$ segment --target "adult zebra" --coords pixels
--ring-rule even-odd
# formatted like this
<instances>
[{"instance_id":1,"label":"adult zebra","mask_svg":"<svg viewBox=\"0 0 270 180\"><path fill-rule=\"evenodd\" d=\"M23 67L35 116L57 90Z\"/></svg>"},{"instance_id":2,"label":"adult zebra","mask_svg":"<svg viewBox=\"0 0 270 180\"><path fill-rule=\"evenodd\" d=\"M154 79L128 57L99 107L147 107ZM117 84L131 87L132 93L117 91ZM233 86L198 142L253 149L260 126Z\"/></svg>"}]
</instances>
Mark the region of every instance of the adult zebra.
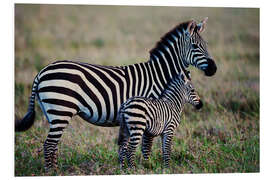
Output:
<instances>
[{"instance_id":1,"label":"adult zebra","mask_svg":"<svg viewBox=\"0 0 270 180\"><path fill-rule=\"evenodd\" d=\"M55 164L57 145L64 129L74 115L78 115L90 123L101 126L118 126L119 122L116 119L119 106L129 98L134 96L153 97L158 98L161 93L168 82L180 72L188 67L190 64L205 72L205 75L210 76L214 75L217 69L214 61L210 58L205 41L201 37L200 33L204 31L207 18L198 24L193 20L180 24L164 35L156 45L150 52L150 57L149 61L142 63L125 66L116 67L95 65L84 63L68 61L58 61L47 66L38 73L34 80L32 88L32 92L27 113L21 121L16 121L15 126L15 131L24 131L31 127L34 121L35 113L34 108L36 95L41 108L47 119L50 125L50 130L47 138L44 144L44 150L46 167L50 167Z\"/></svg>"}]
</instances>

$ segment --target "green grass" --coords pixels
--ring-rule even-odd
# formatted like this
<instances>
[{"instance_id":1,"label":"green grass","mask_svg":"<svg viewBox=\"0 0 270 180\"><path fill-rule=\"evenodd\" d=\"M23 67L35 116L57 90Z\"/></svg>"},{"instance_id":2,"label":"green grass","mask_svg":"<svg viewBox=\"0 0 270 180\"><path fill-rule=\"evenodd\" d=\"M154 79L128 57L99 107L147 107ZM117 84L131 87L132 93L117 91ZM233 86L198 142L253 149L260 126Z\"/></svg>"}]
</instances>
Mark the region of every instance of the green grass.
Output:
<instances>
[{"instance_id":1,"label":"green grass","mask_svg":"<svg viewBox=\"0 0 270 180\"><path fill-rule=\"evenodd\" d=\"M173 142L170 168L164 170L162 164L161 141L158 136L154 141L153 150L149 161L144 161L139 148L136 154L136 170L128 170L120 171L118 162L117 143L118 127L108 128L91 125L78 117L74 118L64 132L59 145L58 170L48 174L44 173L43 144L49 130L49 126L37 104L35 125L29 130L22 133L15 133L15 150L14 154L15 162L15 176L73 175L101 175L124 174L151 174L208 173L260 172L260 140L259 133L260 129L259 66L259 10L255 9L158 7L89 6L47 5L15 5L15 14L15 118L23 117L26 112L31 91L32 82L36 74L46 65L57 60L67 59L105 65L125 65L148 60L148 52L155 44L163 34L179 23L191 19L200 20L204 17L209 17L207 28L203 35L208 42L210 52L219 68L214 77L206 77L194 67L190 68L194 85L205 104L201 111L195 111L191 105L185 106L180 126L177 130Z\"/></svg>"}]
</instances>

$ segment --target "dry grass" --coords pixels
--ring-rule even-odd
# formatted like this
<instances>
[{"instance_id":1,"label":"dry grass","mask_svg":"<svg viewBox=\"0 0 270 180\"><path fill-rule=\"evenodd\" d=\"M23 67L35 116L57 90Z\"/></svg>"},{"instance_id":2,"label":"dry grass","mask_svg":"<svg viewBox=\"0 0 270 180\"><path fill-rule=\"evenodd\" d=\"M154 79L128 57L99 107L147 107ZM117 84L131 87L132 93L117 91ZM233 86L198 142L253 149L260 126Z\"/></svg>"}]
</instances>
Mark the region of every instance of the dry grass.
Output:
<instances>
[{"instance_id":1,"label":"dry grass","mask_svg":"<svg viewBox=\"0 0 270 180\"><path fill-rule=\"evenodd\" d=\"M98 64L109 65L122 65L145 61L148 59L148 52L163 34L179 23L191 19L200 20L205 17L209 17L207 29L203 36L208 41L210 54L215 58L218 68L216 75L210 78L205 76L195 68L191 67L193 81L197 90L204 101L205 107L199 112L194 112L191 106L186 106L181 125L178 129L174 142L172 157L172 167L167 171L162 171L162 161L160 147L160 139L156 138L152 155L150 162L143 162L139 150L136 158L137 162L137 170L132 172L119 172L116 141L119 128L108 128L93 126L78 118L74 118L64 134L59 147L59 170L51 175L77 175L134 173L139 174L180 173L244 172L259 172L259 13L259 9L215 8L148 7L98 6L38 5L16 5L15 10L15 115L22 117L26 111L33 79L39 70L46 65L56 60L69 59ZM15 176L44 175L42 146L48 131L48 124L37 107L37 116L34 126L28 132L15 134Z\"/></svg>"}]
</instances>

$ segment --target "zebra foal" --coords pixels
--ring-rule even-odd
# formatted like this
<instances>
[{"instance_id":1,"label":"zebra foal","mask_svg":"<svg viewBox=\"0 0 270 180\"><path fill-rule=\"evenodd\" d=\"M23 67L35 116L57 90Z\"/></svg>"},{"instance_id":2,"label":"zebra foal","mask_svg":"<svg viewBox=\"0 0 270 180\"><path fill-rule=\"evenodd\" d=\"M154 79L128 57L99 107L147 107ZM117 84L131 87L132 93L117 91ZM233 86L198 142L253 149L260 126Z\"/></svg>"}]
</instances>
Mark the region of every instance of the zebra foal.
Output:
<instances>
[{"instance_id":1,"label":"zebra foal","mask_svg":"<svg viewBox=\"0 0 270 180\"><path fill-rule=\"evenodd\" d=\"M200 109L203 105L189 78L188 79L183 71L181 74L171 81L166 89L164 90L159 99L154 98L136 97L131 98L121 105L119 112L119 117L120 126L118 143L119 147L119 156L120 168L123 169L125 157L127 158L129 167L134 169L134 158L136 149L142 139L142 151L144 159L147 160L150 154L153 138L160 135L162 139L162 146L164 167L169 167L169 163L171 150L171 144L174 133L180 122L180 117L184 104L189 103L196 107L196 109Z\"/></svg>"}]
</instances>

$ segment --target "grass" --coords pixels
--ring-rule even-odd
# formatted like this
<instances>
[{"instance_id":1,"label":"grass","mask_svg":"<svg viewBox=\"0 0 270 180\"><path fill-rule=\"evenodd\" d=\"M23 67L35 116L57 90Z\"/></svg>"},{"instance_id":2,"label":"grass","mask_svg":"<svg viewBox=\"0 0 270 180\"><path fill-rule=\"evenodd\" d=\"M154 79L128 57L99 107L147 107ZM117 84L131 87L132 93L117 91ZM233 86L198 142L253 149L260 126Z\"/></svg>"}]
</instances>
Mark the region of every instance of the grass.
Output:
<instances>
[{"instance_id":1,"label":"grass","mask_svg":"<svg viewBox=\"0 0 270 180\"><path fill-rule=\"evenodd\" d=\"M160 174L167 173L171 174L188 173L209 173L260 172L260 139L259 134L260 130L259 65L259 9L223 8L144 7L102 6L37 5L30 5L16 4L15 10L15 117L23 117L26 112L31 91L32 82L36 74L46 65L56 60L69 59L90 63L108 65L124 65L148 60L149 51L164 33L180 22L192 19L199 20L209 16L206 32L202 35L208 42L209 50L219 69L214 77L206 77L196 69L191 66L192 80L204 103L202 111L194 111L193 107L189 105L185 107L180 126L177 130L173 142L171 162L171 168L164 170L162 166L161 141L159 137L155 139L150 160L145 162L138 147L136 155L136 170L130 170L120 171L118 162L117 143L118 127L111 128L94 126L77 117L74 118L66 129L59 144L58 171L45 174L43 167L44 163L42 146L49 130L48 125L37 104L35 125L29 130L22 133L15 133L15 150L14 154L15 162L15 176L73 175L102 175L125 174Z\"/></svg>"}]
</instances>

